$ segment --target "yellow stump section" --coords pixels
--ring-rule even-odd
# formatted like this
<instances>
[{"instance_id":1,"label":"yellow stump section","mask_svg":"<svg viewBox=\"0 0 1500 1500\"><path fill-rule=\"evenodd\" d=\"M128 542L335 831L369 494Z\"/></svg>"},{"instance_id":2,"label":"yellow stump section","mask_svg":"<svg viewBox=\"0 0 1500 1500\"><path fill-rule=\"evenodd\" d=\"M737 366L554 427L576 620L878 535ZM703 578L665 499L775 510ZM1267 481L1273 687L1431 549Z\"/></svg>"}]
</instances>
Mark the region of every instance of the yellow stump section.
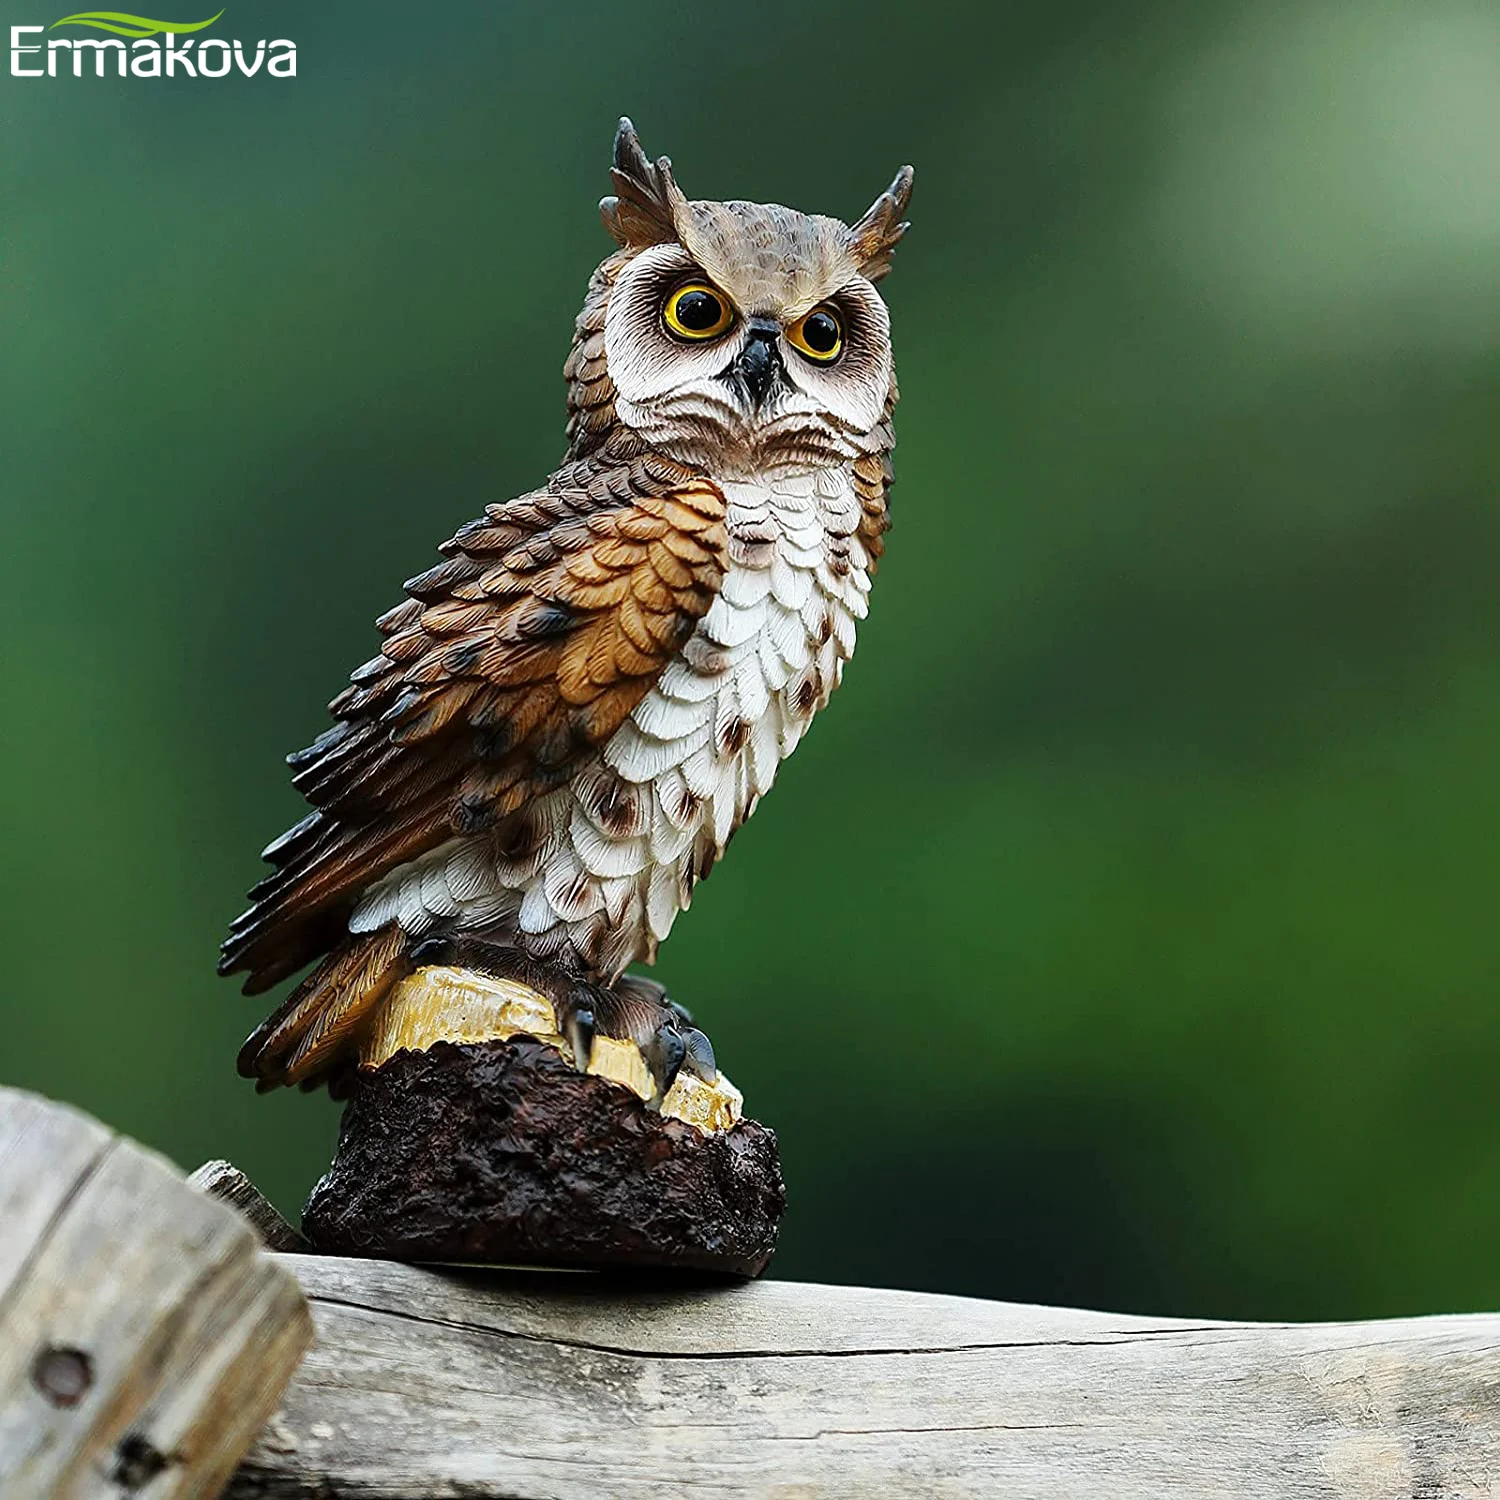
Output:
<instances>
[{"instance_id":1,"label":"yellow stump section","mask_svg":"<svg viewBox=\"0 0 1500 1500\"><path fill-rule=\"evenodd\" d=\"M382 1005L361 1048L360 1065L373 1070L402 1049L424 1051L438 1041L474 1043L523 1034L556 1048L570 1064L575 1058L570 1042L560 1034L552 1001L524 984L449 966L424 967L398 984ZM742 1117L743 1096L721 1072L712 1085L683 1069L662 1102L662 1113L711 1134L730 1130ZM633 1042L598 1036L587 1071L627 1087L647 1101L654 1089L647 1063Z\"/></svg>"}]
</instances>

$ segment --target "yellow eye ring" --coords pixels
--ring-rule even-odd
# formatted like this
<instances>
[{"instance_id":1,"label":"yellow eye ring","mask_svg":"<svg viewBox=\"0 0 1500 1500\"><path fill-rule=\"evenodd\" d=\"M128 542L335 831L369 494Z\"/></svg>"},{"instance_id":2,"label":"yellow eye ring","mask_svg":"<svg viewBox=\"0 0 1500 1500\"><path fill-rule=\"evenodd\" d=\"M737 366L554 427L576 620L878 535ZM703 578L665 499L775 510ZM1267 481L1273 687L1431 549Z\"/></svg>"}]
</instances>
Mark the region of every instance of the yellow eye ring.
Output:
<instances>
[{"instance_id":1,"label":"yellow eye ring","mask_svg":"<svg viewBox=\"0 0 1500 1500\"><path fill-rule=\"evenodd\" d=\"M663 307L663 320L668 330L676 337L695 342L711 340L725 333L735 323L734 314L727 299L713 287L703 282L690 282L671 291Z\"/></svg>"},{"instance_id":2,"label":"yellow eye ring","mask_svg":"<svg viewBox=\"0 0 1500 1500\"><path fill-rule=\"evenodd\" d=\"M824 303L814 308L786 330L786 339L804 356L817 364L830 364L838 359L844 349L844 326L842 317L834 306Z\"/></svg>"}]
</instances>

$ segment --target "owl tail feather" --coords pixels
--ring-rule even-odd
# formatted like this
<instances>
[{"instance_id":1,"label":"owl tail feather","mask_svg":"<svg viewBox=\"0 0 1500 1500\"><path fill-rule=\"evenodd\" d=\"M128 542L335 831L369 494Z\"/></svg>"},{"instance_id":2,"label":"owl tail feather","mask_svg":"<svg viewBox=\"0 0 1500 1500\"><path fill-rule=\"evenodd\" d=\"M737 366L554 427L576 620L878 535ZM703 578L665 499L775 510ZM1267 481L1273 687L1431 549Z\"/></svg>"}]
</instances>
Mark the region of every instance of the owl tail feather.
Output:
<instances>
[{"instance_id":1,"label":"owl tail feather","mask_svg":"<svg viewBox=\"0 0 1500 1500\"><path fill-rule=\"evenodd\" d=\"M240 1075L256 1079L260 1092L282 1085L317 1086L342 1060L393 985L411 971L406 956L410 939L394 922L369 934L352 934L315 969L279 1008L246 1040L237 1060Z\"/></svg>"}]
</instances>

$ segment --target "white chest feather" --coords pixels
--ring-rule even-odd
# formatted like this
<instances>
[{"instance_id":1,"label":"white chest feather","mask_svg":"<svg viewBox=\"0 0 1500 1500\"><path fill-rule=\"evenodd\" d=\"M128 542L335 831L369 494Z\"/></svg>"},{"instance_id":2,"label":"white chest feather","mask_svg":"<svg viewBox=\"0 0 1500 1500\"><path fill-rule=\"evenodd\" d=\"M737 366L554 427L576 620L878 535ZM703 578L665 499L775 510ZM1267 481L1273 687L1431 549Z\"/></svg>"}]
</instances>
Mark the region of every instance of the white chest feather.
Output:
<instances>
[{"instance_id":1,"label":"white chest feather","mask_svg":"<svg viewBox=\"0 0 1500 1500\"><path fill-rule=\"evenodd\" d=\"M685 647L627 720L571 782L537 803L548 833L520 864L500 859L486 834L455 841L392 873L364 895L349 925L362 932L396 919L412 934L448 929L516 943L542 958L569 945L592 967L611 978L633 961L649 959L736 828L750 813L835 687L855 644L855 623L864 616L869 587L868 558L855 532L861 512L847 472L827 471L722 485L728 504L729 568L720 594Z\"/></svg>"}]
</instances>

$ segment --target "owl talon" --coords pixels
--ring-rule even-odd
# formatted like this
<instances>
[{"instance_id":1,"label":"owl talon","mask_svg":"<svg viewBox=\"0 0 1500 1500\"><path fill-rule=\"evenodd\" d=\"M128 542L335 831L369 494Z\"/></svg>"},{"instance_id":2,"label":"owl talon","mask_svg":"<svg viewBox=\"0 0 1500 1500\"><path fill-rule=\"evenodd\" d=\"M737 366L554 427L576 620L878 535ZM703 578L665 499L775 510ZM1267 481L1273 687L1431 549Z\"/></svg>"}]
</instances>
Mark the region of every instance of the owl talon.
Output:
<instances>
[{"instance_id":1,"label":"owl talon","mask_svg":"<svg viewBox=\"0 0 1500 1500\"><path fill-rule=\"evenodd\" d=\"M449 935L443 934L424 939L411 948L408 954L408 960L413 968L447 965L453 963L457 950L454 942Z\"/></svg>"},{"instance_id":2,"label":"owl talon","mask_svg":"<svg viewBox=\"0 0 1500 1500\"><path fill-rule=\"evenodd\" d=\"M712 1084L718 1082L718 1073L713 1046L704 1032L688 1025L683 1031L686 1053L683 1064L690 1072L707 1083Z\"/></svg>"},{"instance_id":3,"label":"owl talon","mask_svg":"<svg viewBox=\"0 0 1500 1500\"><path fill-rule=\"evenodd\" d=\"M653 1096L648 1102L649 1107L659 1112L662 1104L688 1057L688 1043L671 1018L663 1021L642 1052L656 1087Z\"/></svg>"},{"instance_id":4,"label":"owl talon","mask_svg":"<svg viewBox=\"0 0 1500 1500\"><path fill-rule=\"evenodd\" d=\"M596 1032L596 1022L592 993L581 988L573 991L565 1008L564 1030L573 1051L575 1067L581 1073L587 1072L592 1057Z\"/></svg>"},{"instance_id":5,"label":"owl talon","mask_svg":"<svg viewBox=\"0 0 1500 1500\"><path fill-rule=\"evenodd\" d=\"M691 1011L671 998L660 982L638 975L625 975L601 995L598 1010L601 1033L632 1040L640 1050L656 1089L651 1105L658 1109L683 1068L708 1084L717 1083L718 1073L714 1050L709 1038L692 1024Z\"/></svg>"}]
</instances>

